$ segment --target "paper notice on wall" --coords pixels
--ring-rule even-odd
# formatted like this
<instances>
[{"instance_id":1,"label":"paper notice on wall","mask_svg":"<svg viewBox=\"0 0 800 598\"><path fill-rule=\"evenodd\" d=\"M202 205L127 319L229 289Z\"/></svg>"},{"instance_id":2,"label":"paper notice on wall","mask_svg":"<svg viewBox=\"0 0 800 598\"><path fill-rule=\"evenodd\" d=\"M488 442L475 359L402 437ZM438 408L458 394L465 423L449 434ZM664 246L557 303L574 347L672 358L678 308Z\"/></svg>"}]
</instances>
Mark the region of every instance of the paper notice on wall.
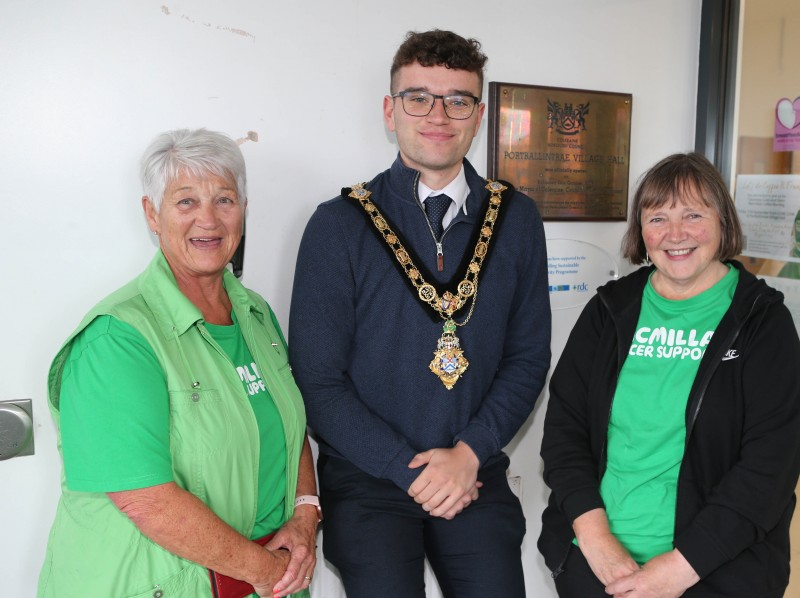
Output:
<instances>
[{"instance_id":1,"label":"paper notice on wall","mask_svg":"<svg viewBox=\"0 0 800 598\"><path fill-rule=\"evenodd\" d=\"M596 245L584 241L568 239L547 239L548 275L551 309L556 310L583 306L595 293L597 288L610 280L618 277L619 269L615 260L608 252Z\"/></svg>"},{"instance_id":2,"label":"paper notice on wall","mask_svg":"<svg viewBox=\"0 0 800 598\"><path fill-rule=\"evenodd\" d=\"M738 175L736 185L735 202L742 226L744 237L744 247L742 254L747 256L795 262L800 262L800 175Z\"/></svg>"}]
</instances>

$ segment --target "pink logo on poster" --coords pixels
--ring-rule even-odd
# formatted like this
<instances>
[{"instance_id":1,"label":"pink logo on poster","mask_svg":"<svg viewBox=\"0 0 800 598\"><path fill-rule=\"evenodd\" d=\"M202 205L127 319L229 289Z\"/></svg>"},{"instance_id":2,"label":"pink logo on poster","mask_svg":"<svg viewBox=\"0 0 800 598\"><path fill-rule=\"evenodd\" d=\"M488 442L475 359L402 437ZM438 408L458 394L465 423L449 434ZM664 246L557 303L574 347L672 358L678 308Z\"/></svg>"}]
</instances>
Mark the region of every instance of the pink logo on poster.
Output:
<instances>
[{"instance_id":1,"label":"pink logo on poster","mask_svg":"<svg viewBox=\"0 0 800 598\"><path fill-rule=\"evenodd\" d=\"M793 102L787 98L783 98L777 103L775 111L775 132L773 148L774 151L791 151L800 150L800 96L793 101Z\"/></svg>"}]
</instances>

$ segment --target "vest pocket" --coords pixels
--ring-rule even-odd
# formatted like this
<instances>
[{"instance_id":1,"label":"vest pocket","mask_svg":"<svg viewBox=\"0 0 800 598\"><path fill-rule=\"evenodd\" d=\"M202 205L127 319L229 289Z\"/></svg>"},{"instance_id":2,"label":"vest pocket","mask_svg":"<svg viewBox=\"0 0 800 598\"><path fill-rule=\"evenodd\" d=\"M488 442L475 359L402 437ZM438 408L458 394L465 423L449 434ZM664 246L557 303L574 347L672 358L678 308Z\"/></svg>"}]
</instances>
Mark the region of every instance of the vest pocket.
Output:
<instances>
[{"instance_id":1,"label":"vest pocket","mask_svg":"<svg viewBox=\"0 0 800 598\"><path fill-rule=\"evenodd\" d=\"M155 581L152 588L147 591L127 596L126 598L179 598L209 595L211 594L208 570L198 565L191 564L185 567L175 574L164 579Z\"/></svg>"},{"instance_id":2,"label":"vest pocket","mask_svg":"<svg viewBox=\"0 0 800 598\"><path fill-rule=\"evenodd\" d=\"M229 449L231 440L231 425L229 409L218 390L211 389L170 390L170 408L171 446L174 454L188 453L196 457L213 455Z\"/></svg>"}]
</instances>

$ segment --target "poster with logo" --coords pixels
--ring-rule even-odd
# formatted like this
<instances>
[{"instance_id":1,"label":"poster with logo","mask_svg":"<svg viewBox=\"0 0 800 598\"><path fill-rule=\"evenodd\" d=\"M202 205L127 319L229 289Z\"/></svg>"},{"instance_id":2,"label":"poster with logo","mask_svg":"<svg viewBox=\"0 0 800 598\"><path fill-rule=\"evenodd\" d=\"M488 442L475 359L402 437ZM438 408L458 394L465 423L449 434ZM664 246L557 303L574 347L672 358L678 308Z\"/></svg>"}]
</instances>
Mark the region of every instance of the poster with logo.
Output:
<instances>
[{"instance_id":1,"label":"poster with logo","mask_svg":"<svg viewBox=\"0 0 800 598\"><path fill-rule=\"evenodd\" d=\"M508 181L535 201L544 220L626 220L627 211L632 100L631 94L572 89L494 82L490 82L488 164L489 177Z\"/></svg>"},{"instance_id":2,"label":"poster with logo","mask_svg":"<svg viewBox=\"0 0 800 598\"><path fill-rule=\"evenodd\" d=\"M790 151L795 151L800 150L800 97L796 97L793 101L787 98L783 98L776 103L775 116L775 131L774 135L773 148L775 152Z\"/></svg>"}]
</instances>

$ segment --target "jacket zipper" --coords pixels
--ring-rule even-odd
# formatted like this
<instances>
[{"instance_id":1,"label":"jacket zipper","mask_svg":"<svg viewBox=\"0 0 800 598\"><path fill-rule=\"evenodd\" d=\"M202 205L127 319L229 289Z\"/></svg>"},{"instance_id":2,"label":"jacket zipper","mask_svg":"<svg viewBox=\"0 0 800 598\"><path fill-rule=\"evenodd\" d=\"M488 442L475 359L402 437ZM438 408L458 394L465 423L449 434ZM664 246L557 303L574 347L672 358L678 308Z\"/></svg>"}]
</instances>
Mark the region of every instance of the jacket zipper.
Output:
<instances>
[{"instance_id":1,"label":"jacket zipper","mask_svg":"<svg viewBox=\"0 0 800 598\"><path fill-rule=\"evenodd\" d=\"M688 446L689 438L691 434L704 398L705 391L709 383L719 364L708 372L702 381L699 393L696 394L691 417L687 428L685 444L685 450ZM752 317L758 304L761 296L757 295L746 316L740 323L731 333L730 337L724 345L723 351L727 352L738 337L743 327Z\"/></svg>"},{"instance_id":2,"label":"jacket zipper","mask_svg":"<svg viewBox=\"0 0 800 598\"><path fill-rule=\"evenodd\" d=\"M569 555L569 553L572 547L572 542L568 546L563 558L559 563L555 569L551 573L551 578L555 579L565 571L564 566Z\"/></svg>"},{"instance_id":3,"label":"jacket zipper","mask_svg":"<svg viewBox=\"0 0 800 598\"><path fill-rule=\"evenodd\" d=\"M673 536L677 536L678 512L679 503L678 498L681 482L681 476L691 435L697 418L704 399L706 389L711 379L719 366L719 361L716 367L709 371L704 377L699 391L696 395L692 409L692 414L686 429L686 436L684 446L684 453L679 470L677 480L674 524L673 527ZM730 337L720 352L723 356L730 348L737 339L743 327L750 319L755 311L757 305L761 296L757 295L746 316L740 323L731 333Z\"/></svg>"},{"instance_id":4,"label":"jacket zipper","mask_svg":"<svg viewBox=\"0 0 800 598\"><path fill-rule=\"evenodd\" d=\"M613 407L614 398L622 367L627 356L618 355L616 369L616 378L609 402L608 410L606 419L604 423L604 429L606 430L601 448L600 457L598 460L598 479L601 480L604 473L604 465L606 457L607 443L607 434L610 423ZM610 316L614 319L614 313L607 301L605 296L601 294L599 296ZM622 342L617 344L622 348ZM616 321L615 323L615 331L617 328Z\"/></svg>"},{"instance_id":5,"label":"jacket zipper","mask_svg":"<svg viewBox=\"0 0 800 598\"><path fill-rule=\"evenodd\" d=\"M573 546L571 541L567 547L566 551L563 558L557 566L551 573L551 577L555 579L565 571L564 566L569 556L569 552ZM603 465L605 458L607 442L607 432L601 448L600 457L598 460L598 477L602 480L603 469ZM605 428L607 431L610 421L613 404L614 394L612 393L605 423ZM607 302L605 297L601 294L599 296L606 308L609 314L613 317L613 312ZM618 357L617 372L616 371L618 381L624 360Z\"/></svg>"},{"instance_id":6,"label":"jacket zipper","mask_svg":"<svg viewBox=\"0 0 800 598\"><path fill-rule=\"evenodd\" d=\"M603 442L600 449L600 453L598 461L598 479L602 479L604 465L607 445L607 432L610 421L613 405L615 391L612 391L607 412L607 416L604 423L605 432ZM559 564L551 573L551 577L554 579L564 572L564 566L569 555L569 551L573 545L570 541L563 558ZM626 357L621 354L617 356L616 373L616 382L613 387L615 389L618 382L620 373ZM614 319L614 311L609 304L607 298L600 292L598 296L610 317ZM615 319L614 327L617 331L619 327ZM622 343L617 342L621 352Z\"/></svg>"},{"instance_id":7,"label":"jacket zipper","mask_svg":"<svg viewBox=\"0 0 800 598\"><path fill-rule=\"evenodd\" d=\"M441 239L437 240L432 229L423 205L418 196L418 184L420 175L417 173L414 183L414 196L417 204L421 211L422 211L431 236L436 246L437 258L437 268L438 272L442 272L444 267L443 244L443 240L450 227L449 225L443 232Z\"/></svg>"}]
</instances>

